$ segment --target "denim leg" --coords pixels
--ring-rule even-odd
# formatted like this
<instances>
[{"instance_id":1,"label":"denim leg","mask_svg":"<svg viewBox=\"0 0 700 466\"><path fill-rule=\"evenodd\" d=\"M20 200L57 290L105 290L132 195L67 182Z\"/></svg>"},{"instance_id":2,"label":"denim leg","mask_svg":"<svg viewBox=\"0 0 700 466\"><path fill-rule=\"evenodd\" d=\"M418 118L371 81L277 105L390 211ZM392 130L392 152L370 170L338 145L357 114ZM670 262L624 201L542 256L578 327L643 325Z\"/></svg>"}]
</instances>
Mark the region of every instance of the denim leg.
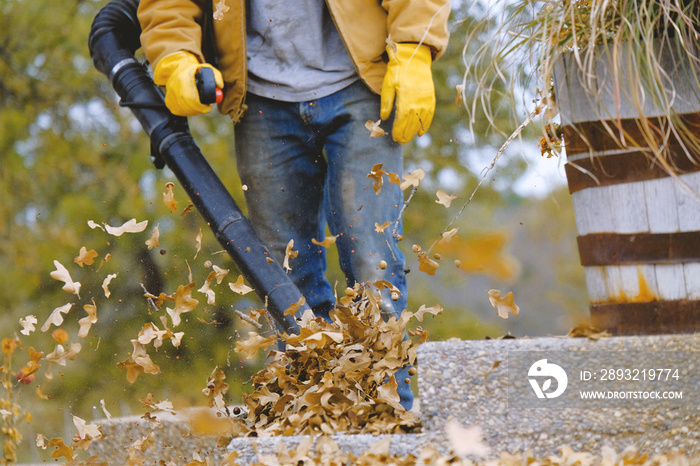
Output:
<instances>
[{"instance_id":1,"label":"denim leg","mask_svg":"<svg viewBox=\"0 0 700 466\"><path fill-rule=\"evenodd\" d=\"M381 290L383 319L400 315L407 307L407 289L405 271L405 257L398 247L398 240L392 235L394 228L393 224L381 233L376 232L375 223L380 225L397 220L403 201L403 193L397 185L388 183L387 177L378 195L374 190L372 180L367 177L374 165L380 163L384 171L402 176L403 168L403 153L401 147L388 136L370 138L365 123L379 115L379 98L359 83L333 95L334 101L328 103L339 122L327 136L325 146L328 169L325 198L328 223L332 234L338 235L336 242L338 248L340 264L350 286L357 282L370 284L380 280L386 280L395 286L402 294L396 301L392 301L390 289ZM412 409L413 399L407 367L397 370L395 375L400 402L406 409ZM387 129L391 128L392 120L383 123ZM388 265L384 270L379 266L382 260ZM396 232L402 233L400 221Z\"/></svg>"},{"instance_id":2,"label":"denim leg","mask_svg":"<svg viewBox=\"0 0 700 466\"><path fill-rule=\"evenodd\" d=\"M342 117L342 122L327 136L325 145L328 170L325 192L327 217L331 232L338 237L336 241L339 253L340 265L351 287L356 282L364 283L385 280L397 287L401 294L397 301L392 301L390 290L382 290L382 310L385 318L399 315L406 307L405 259L397 244L397 239L392 236L394 225L387 227L383 233L377 233L375 224L382 225L396 220L403 202L403 194L398 185L388 183L387 176L379 194L374 192L372 179L367 177L374 165L381 163L385 172L402 175L403 156L401 147L388 136L370 138L365 122L379 114L379 98L368 90L364 85L358 84L334 95L334 113ZM388 265L384 270L379 266L382 260ZM387 129L392 122L386 122Z\"/></svg>"},{"instance_id":3,"label":"denim leg","mask_svg":"<svg viewBox=\"0 0 700 466\"><path fill-rule=\"evenodd\" d=\"M245 194L251 221L256 232L278 260L282 261L288 240L294 239L299 256L290 262L292 269L289 275L317 314L328 318L328 311L336 305L332 287L325 277L326 266L325 249L312 244L311 239L321 240L324 236L326 220L332 234L336 236L341 268L346 276L349 285L385 280L393 284L402 295L394 302L388 290L381 290L384 319L399 315L406 307L405 259L392 235L393 225L382 234L375 231L375 225L396 220L403 201L403 193L397 185L390 184L386 178L380 194L374 192L372 180L367 177L375 163L382 163L384 171L402 176L403 157L401 147L388 136L370 138L364 122L378 118L380 101L364 84L358 82L334 94L314 101L298 103L284 103L249 95L247 101L248 109L243 119L236 127L236 156L241 181L249 187ZM402 406L411 409L413 398L406 368L395 374ZM388 265L384 270L379 266L382 260ZM392 125L389 121L384 123L388 129Z\"/></svg>"},{"instance_id":4,"label":"denim leg","mask_svg":"<svg viewBox=\"0 0 700 466\"><path fill-rule=\"evenodd\" d=\"M268 247L276 260L282 263L287 243L293 238L298 257L290 260L290 278L298 287L312 309L317 312L327 312L335 306L335 298L331 285L325 278L326 262L325 249L312 244L312 239L322 240L325 234L324 214L321 208L327 168L326 162L322 154L322 146L317 142L312 129L305 124L298 110L299 104L273 101L249 94L247 101L248 109L244 117L235 129L236 160L241 182L248 187L245 194L249 217L256 233Z\"/></svg>"}]
</instances>

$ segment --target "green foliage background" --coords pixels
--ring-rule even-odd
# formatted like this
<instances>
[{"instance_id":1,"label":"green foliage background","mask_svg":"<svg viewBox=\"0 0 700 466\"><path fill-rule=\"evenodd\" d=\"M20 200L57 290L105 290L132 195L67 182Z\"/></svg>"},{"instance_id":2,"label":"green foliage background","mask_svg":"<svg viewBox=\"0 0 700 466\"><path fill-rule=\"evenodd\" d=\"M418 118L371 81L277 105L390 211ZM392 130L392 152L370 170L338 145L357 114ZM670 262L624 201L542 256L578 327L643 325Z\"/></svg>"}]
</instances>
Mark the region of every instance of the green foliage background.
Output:
<instances>
[{"instance_id":1,"label":"green foliage background","mask_svg":"<svg viewBox=\"0 0 700 466\"><path fill-rule=\"evenodd\" d=\"M168 170L157 170L150 164L148 139L127 109L122 109L106 78L93 69L86 43L92 19L106 2L87 0L0 0L0 239L0 338L17 334L19 318L34 313L42 325L52 310L68 302L76 303L62 328L84 346L77 360L65 366L43 367L35 383L16 390L35 419L25 431L26 444L32 444L34 432L71 438L70 414L89 419L102 417L99 403L102 398L113 415L143 412L137 399L150 392L179 406L204 404L201 390L215 365L227 370L231 403L238 403L246 382L263 361L241 361L231 350L234 340L250 330L231 311L261 304L254 300L238 299L222 283L216 306L207 306L205 296L195 293L201 304L175 331L186 331L183 343L177 350L168 343L150 355L163 370L159 376L142 375L133 386L115 365L129 356L131 343L144 323L154 321L160 328L159 314L143 297L143 286L152 293L174 293L178 285L187 283L190 269L199 289L206 277L205 260L232 270L226 281L235 281L238 273L196 212L183 217L170 211L161 201L165 183L176 180ZM496 337L506 333L522 336L561 334L587 316L587 298L577 254L571 200L560 184L546 198L522 197L511 187L530 168L525 164L560 163L557 159L541 161L514 150L501 160L454 225L465 240L496 231L510 238L505 251L520 263L519 273L508 280L456 269L450 256L443 257L436 277L421 273L410 245L430 246L466 201L505 137L487 133L485 121L477 119L471 131L463 108L455 104L455 85L462 81L464 36L473 19L466 7L453 10L451 46L446 56L434 65L439 107L429 136L406 146L406 170L423 167L428 175L406 211L404 251L409 259L410 308L440 303L445 309L443 315L424 323L432 339ZM191 119L190 125L198 143L237 201L244 204L232 154L232 128L228 117L215 114ZM517 319L499 320L486 295L490 288L513 291L522 313ZM131 218L150 221L145 233L116 238L88 227L87 220L118 226ZM22 347L13 356L12 369L16 371L28 361L28 346L47 352L54 350L50 336L39 331L22 339ZM61 283L48 276L58 259L83 286L80 299L61 290ZM96 301L99 320L85 340L77 338L78 322L91 299ZM100 253L94 266L77 267L73 260L83 245ZM435 203L435 191L441 188L460 196L449 209ZM144 243L153 225L161 228L161 246L149 251ZM109 287L113 297L105 299L101 286L104 276L118 274ZM330 281L343 283L331 249ZM513 117L512 104L494 100L493 107L503 109L504 118ZM195 237L200 230L204 233L202 252L195 258ZM40 402L34 395L35 385L52 398ZM175 187L181 210L187 201L181 189ZM113 258L98 271L98 265L108 252ZM450 187L441 186L444 179L452 180ZM54 376L45 381L44 369Z\"/></svg>"}]
</instances>

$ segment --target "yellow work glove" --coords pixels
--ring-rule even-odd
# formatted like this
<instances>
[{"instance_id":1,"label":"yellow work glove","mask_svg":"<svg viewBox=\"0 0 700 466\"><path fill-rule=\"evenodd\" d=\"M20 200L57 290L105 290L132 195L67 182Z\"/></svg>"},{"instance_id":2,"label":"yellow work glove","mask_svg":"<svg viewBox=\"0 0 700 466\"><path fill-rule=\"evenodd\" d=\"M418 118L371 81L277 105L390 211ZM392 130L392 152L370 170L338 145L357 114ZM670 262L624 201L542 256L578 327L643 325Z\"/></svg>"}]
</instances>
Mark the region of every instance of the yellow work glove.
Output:
<instances>
[{"instance_id":1,"label":"yellow work glove","mask_svg":"<svg viewBox=\"0 0 700 466\"><path fill-rule=\"evenodd\" d=\"M194 54L184 51L179 51L165 57L159 61L154 71L154 83L166 87L165 104L172 113L179 116L192 116L209 112L214 105L206 105L201 103L196 84L196 72L200 69L206 67L213 69L217 87L223 88L224 84L221 72L207 63L202 64Z\"/></svg>"},{"instance_id":2,"label":"yellow work glove","mask_svg":"<svg viewBox=\"0 0 700 466\"><path fill-rule=\"evenodd\" d=\"M395 119L393 125L392 136L395 141L401 144L411 141L415 135L423 135L429 128L433 118L435 107L435 93L431 70L432 56L429 46L406 43L397 43L387 46L389 61L381 92L381 105L380 116L383 121L389 118L395 99L396 103Z\"/></svg>"}]
</instances>

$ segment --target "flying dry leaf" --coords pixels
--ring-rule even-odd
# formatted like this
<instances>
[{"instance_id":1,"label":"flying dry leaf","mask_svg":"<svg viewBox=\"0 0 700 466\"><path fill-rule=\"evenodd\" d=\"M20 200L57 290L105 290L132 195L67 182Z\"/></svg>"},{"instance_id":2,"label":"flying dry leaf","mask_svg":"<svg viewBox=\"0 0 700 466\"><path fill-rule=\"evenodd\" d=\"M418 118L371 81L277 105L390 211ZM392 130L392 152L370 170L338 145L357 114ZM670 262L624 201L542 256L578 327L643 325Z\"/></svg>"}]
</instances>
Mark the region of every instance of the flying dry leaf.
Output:
<instances>
[{"instance_id":1,"label":"flying dry leaf","mask_svg":"<svg viewBox=\"0 0 700 466\"><path fill-rule=\"evenodd\" d=\"M81 267L84 265L92 265L94 262L94 258L98 257L98 253L92 248L89 252L84 245L79 251L79 255L74 258L74 262Z\"/></svg>"},{"instance_id":2,"label":"flying dry leaf","mask_svg":"<svg viewBox=\"0 0 700 466\"><path fill-rule=\"evenodd\" d=\"M425 173L423 169L419 168L407 174L403 175L403 180L400 185L400 189L403 190L407 189L410 186L419 187L420 181L424 179Z\"/></svg>"},{"instance_id":3,"label":"flying dry leaf","mask_svg":"<svg viewBox=\"0 0 700 466\"><path fill-rule=\"evenodd\" d=\"M370 137L380 137L386 135L386 133L380 126L382 121L381 119L374 122L369 120L365 123L365 127L370 131Z\"/></svg>"},{"instance_id":4,"label":"flying dry leaf","mask_svg":"<svg viewBox=\"0 0 700 466\"><path fill-rule=\"evenodd\" d=\"M55 325L56 327L60 326L63 322L63 316L60 314L67 314L74 304L70 303L54 309L47 320L41 328L41 332L46 332L49 328L51 324Z\"/></svg>"},{"instance_id":5,"label":"flying dry leaf","mask_svg":"<svg viewBox=\"0 0 700 466\"><path fill-rule=\"evenodd\" d=\"M224 277L228 274L229 270L227 269L223 269L213 264L214 271L210 272L203 286L196 291L203 293L207 296L207 302L210 306L215 304L215 293L211 288L211 284L214 279L220 285Z\"/></svg>"},{"instance_id":6,"label":"flying dry leaf","mask_svg":"<svg viewBox=\"0 0 700 466\"><path fill-rule=\"evenodd\" d=\"M255 332L248 332L248 340L237 341L235 345L235 352L246 354L246 359L248 359L254 355L259 349L265 350L277 342L277 335L271 335L267 337L263 337Z\"/></svg>"},{"instance_id":7,"label":"flying dry leaf","mask_svg":"<svg viewBox=\"0 0 700 466\"><path fill-rule=\"evenodd\" d=\"M443 312L443 308L438 304L431 307L426 307L425 305L421 305L414 315L418 321L422 322L424 314L428 313L434 315L438 315Z\"/></svg>"},{"instance_id":8,"label":"flying dry leaf","mask_svg":"<svg viewBox=\"0 0 700 466\"><path fill-rule=\"evenodd\" d=\"M497 309L498 316L506 320L511 312L517 318L519 311L519 307L514 302L514 297L512 292L508 292L505 296L501 297L501 291L493 289L488 292L490 304Z\"/></svg>"},{"instance_id":9,"label":"flying dry leaf","mask_svg":"<svg viewBox=\"0 0 700 466\"><path fill-rule=\"evenodd\" d=\"M490 449L484 441L484 436L482 430L479 426L462 427L457 421L449 421L445 427L445 432L452 448L455 453L460 456L470 455L480 457L487 457L490 453ZM566 463L570 465L575 463Z\"/></svg>"},{"instance_id":10,"label":"flying dry leaf","mask_svg":"<svg viewBox=\"0 0 700 466\"><path fill-rule=\"evenodd\" d=\"M146 345L150 343L155 339L154 347L159 348L163 342L163 337L169 332L166 330L159 330L153 323L147 322L144 326L138 335L137 339L140 344Z\"/></svg>"},{"instance_id":11,"label":"flying dry leaf","mask_svg":"<svg viewBox=\"0 0 700 466\"><path fill-rule=\"evenodd\" d=\"M223 19L225 13L229 11L230 7L226 5L225 0L220 0L216 3L215 7L215 11L213 13L213 18L218 21Z\"/></svg>"},{"instance_id":12,"label":"flying dry leaf","mask_svg":"<svg viewBox=\"0 0 700 466\"><path fill-rule=\"evenodd\" d=\"M419 338L418 344L423 344L428 339L429 333L427 330L422 329L422 327L417 327L414 329L408 329L407 332L410 336L418 336Z\"/></svg>"},{"instance_id":13,"label":"flying dry leaf","mask_svg":"<svg viewBox=\"0 0 700 466\"><path fill-rule=\"evenodd\" d=\"M80 343L71 343L68 350L65 350L63 346L59 344L57 344L56 348L53 352L46 355L46 360L51 363L58 364L62 366L66 366L67 360L74 360L78 354L81 350L82 346Z\"/></svg>"},{"instance_id":14,"label":"flying dry leaf","mask_svg":"<svg viewBox=\"0 0 700 466\"><path fill-rule=\"evenodd\" d=\"M69 338L68 334L65 330L58 328L52 332L52 336L53 340L59 344L63 345L67 342Z\"/></svg>"},{"instance_id":15,"label":"flying dry leaf","mask_svg":"<svg viewBox=\"0 0 700 466\"><path fill-rule=\"evenodd\" d=\"M439 267L439 264L428 256L426 252L420 252L418 255L419 266L419 270L429 275L434 275Z\"/></svg>"},{"instance_id":16,"label":"flying dry leaf","mask_svg":"<svg viewBox=\"0 0 700 466\"><path fill-rule=\"evenodd\" d=\"M375 222L375 232L382 234L384 234L386 228L394 223L395 222L389 221L380 225L379 223Z\"/></svg>"},{"instance_id":17,"label":"flying dry leaf","mask_svg":"<svg viewBox=\"0 0 700 466\"><path fill-rule=\"evenodd\" d=\"M229 282L229 286L232 291L241 295L244 295L254 290L253 289L244 284L244 279L242 275L239 275L238 280L234 283Z\"/></svg>"},{"instance_id":18,"label":"flying dry leaf","mask_svg":"<svg viewBox=\"0 0 700 466\"><path fill-rule=\"evenodd\" d=\"M96 309L96 305L93 299L92 304L93 305L87 304L83 306L88 315L82 318L78 321L80 328L78 335L79 337L84 338L87 336L90 329L93 324L97 322Z\"/></svg>"},{"instance_id":19,"label":"flying dry leaf","mask_svg":"<svg viewBox=\"0 0 700 466\"><path fill-rule=\"evenodd\" d=\"M203 236L202 231L200 228L199 232L196 237L196 252L194 258L195 260L201 250L202 244L202 238Z\"/></svg>"},{"instance_id":20,"label":"flying dry leaf","mask_svg":"<svg viewBox=\"0 0 700 466\"><path fill-rule=\"evenodd\" d=\"M171 318L173 326L178 326L181 321L180 315L184 313L191 312L198 305L199 301L191 296L191 295L196 283L192 282L185 286L180 285L177 290L174 297L175 299L174 309L167 308L166 311Z\"/></svg>"},{"instance_id":21,"label":"flying dry leaf","mask_svg":"<svg viewBox=\"0 0 700 466\"><path fill-rule=\"evenodd\" d=\"M74 415L73 420L74 424L78 430L78 436L82 439L89 439L96 440L101 438L104 436L100 430L100 426L95 424L89 424L84 420Z\"/></svg>"},{"instance_id":22,"label":"flying dry leaf","mask_svg":"<svg viewBox=\"0 0 700 466\"><path fill-rule=\"evenodd\" d=\"M190 265L188 261L186 261L186 263L188 270L188 283L190 283L194 282L194 280L192 272ZM195 258L196 260L196 257Z\"/></svg>"},{"instance_id":23,"label":"flying dry leaf","mask_svg":"<svg viewBox=\"0 0 700 466\"><path fill-rule=\"evenodd\" d=\"M160 367L153 363L150 357L147 353L145 347L136 340L131 340L134 349L131 356L132 360L137 364L142 367L145 373L155 374L160 372Z\"/></svg>"},{"instance_id":24,"label":"flying dry leaf","mask_svg":"<svg viewBox=\"0 0 700 466\"><path fill-rule=\"evenodd\" d=\"M103 280L102 287L106 298L108 298L112 295L108 287L112 280L113 279L118 275L116 274L110 274Z\"/></svg>"},{"instance_id":25,"label":"flying dry leaf","mask_svg":"<svg viewBox=\"0 0 700 466\"><path fill-rule=\"evenodd\" d=\"M306 301L304 296L303 296L295 303L294 303L287 308L284 312L285 317L287 315L294 316L302 305L305 304Z\"/></svg>"},{"instance_id":26,"label":"flying dry leaf","mask_svg":"<svg viewBox=\"0 0 700 466\"><path fill-rule=\"evenodd\" d=\"M155 247L157 247L160 245L159 240L159 225L157 225L151 230L151 235L149 239L145 241L145 243L148 247L148 251Z\"/></svg>"},{"instance_id":27,"label":"flying dry leaf","mask_svg":"<svg viewBox=\"0 0 700 466\"><path fill-rule=\"evenodd\" d=\"M458 228L454 228L450 230L442 233L440 239L438 240L438 244L448 244L455 236L458 230Z\"/></svg>"},{"instance_id":28,"label":"flying dry leaf","mask_svg":"<svg viewBox=\"0 0 700 466\"><path fill-rule=\"evenodd\" d=\"M98 228L104 231L104 227L103 226L98 224L92 220L88 220L87 225L92 229Z\"/></svg>"},{"instance_id":29,"label":"flying dry leaf","mask_svg":"<svg viewBox=\"0 0 700 466\"><path fill-rule=\"evenodd\" d=\"M223 397L227 392L229 388L228 384L224 382L226 377L225 372L216 367L207 381L206 388L201 391L208 399L208 406L218 408L216 409L221 409L225 408L226 404Z\"/></svg>"},{"instance_id":30,"label":"flying dry leaf","mask_svg":"<svg viewBox=\"0 0 700 466\"><path fill-rule=\"evenodd\" d=\"M33 315L29 315L24 318L19 318L19 322L22 327L21 334L26 335L30 335L31 332L35 331L35 326L33 325L38 323L37 318Z\"/></svg>"},{"instance_id":31,"label":"flying dry leaf","mask_svg":"<svg viewBox=\"0 0 700 466\"><path fill-rule=\"evenodd\" d=\"M456 87L457 94L455 98L455 101L456 105L461 105L463 104L463 100L464 84L457 84Z\"/></svg>"},{"instance_id":32,"label":"flying dry leaf","mask_svg":"<svg viewBox=\"0 0 700 466\"><path fill-rule=\"evenodd\" d=\"M149 393L147 397L142 397L138 399L140 400L149 411L160 411L169 412L175 415L172 402L165 400L157 402L154 398L153 394Z\"/></svg>"},{"instance_id":33,"label":"flying dry leaf","mask_svg":"<svg viewBox=\"0 0 700 466\"><path fill-rule=\"evenodd\" d=\"M174 212L177 212L178 208L177 207L178 203L174 197L174 183L170 182L165 184L165 191L163 194L163 200L164 204Z\"/></svg>"},{"instance_id":34,"label":"flying dry leaf","mask_svg":"<svg viewBox=\"0 0 700 466\"><path fill-rule=\"evenodd\" d=\"M128 382L133 384L137 379L140 375L144 374L144 370L142 366L136 363L130 358L126 360L117 364L117 368L123 369L127 371L126 377Z\"/></svg>"},{"instance_id":35,"label":"flying dry leaf","mask_svg":"<svg viewBox=\"0 0 700 466\"><path fill-rule=\"evenodd\" d=\"M283 268L288 272L292 270L289 264L289 260L297 257L299 252L293 250L294 244L294 240L291 238L286 247L285 251L285 255L283 263Z\"/></svg>"},{"instance_id":36,"label":"flying dry leaf","mask_svg":"<svg viewBox=\"0 0 700 466\"><path fill-rule=\"evenodd\" d=\"M98 272L103 267L106 262L110 260L112 256L111 256L110 252L109 254L108 252L102 260L98 268Z\"/></svg>"},{"instance_id":37,"label":"flying dry leaf","mask_svg":"<svg viewBox=\"0 0 700 466\"><path fill-rule=\"evenodd\" d=\"M401 180L400 176L396 173L387 173L388 178L390 183L393 184L400 186L401 184Z\"/></svg>"},{"instance_id":38,"label":"flying dry leaf","mask_svg":"<svg viewBox=\"0 0 700 466\"><path fill-rule=\"evenodd\" d=\"M170 335L171 343L174 347L179 347L181 343L182 337L184 336L184 332L174 332L171 337Z\"/></svg>"},{"instance_id":39,"label":"flying dry leaf","mask_svg":"<svg viewBox=\"0 0 700 466\"><path fill-rule=\"evenodd\" d=\"M216 279L217 283L217 284L221 284L226 275L229 273L229 269L224 269L216 265L213 265L212 268L213 268L214 278ZM211 272L210 275L211 277Z\"/></svg>"},{"instance_id":40,"label":"flying dry leaf","mask_svg":"<svg viewBox=\"0 0 700 466\"><path fill-rule=\"evenodd\" d=\"M143 296L149 299L152 299L156 307L160 307L166 301L171 302L175 302L174 297L161 292L158 296L156 296L150 293L146 292Z\"/></svg>"},{"instance_id":41,"label":"flying dry leaf","mask_svg":"<svg viewBox=\"0 0 700 466\"><path fill-rule=\"evenodd\" d=\"M215 276L215 272L210 272L210 273L205 282L203 286L199 289L197 291L202 293L206 295L207 299L207 304L211 305L215 305L215 293L210 287L212 281L214 276Z\"/></svg>"},{"instance_id":42,"label":"flying dry leaf","mask_svg":"<svg viewBox=\"0 0 700 466\"><path fill-rule=\"evenodd\" d=\"M314 245L318 245L326 248L330 247L330 245L335 243L338 236L339 235L335 235L335 236L324 237L323 241L317 241L316 239L312 238L312 240L311 240Z\"/></svg>"},{"instance_id":43,"label":"flying dry leaf","mask_svg":"<svg viewBox=\"0 0 700 466\"><path fill-rule=\"evenodd\" d=\"M53 438L49 440L49 447L57 447L51 454L51 458L58 458L62 456L65 457L66 461L71 461L75 458L74 452L72 448L65 445L62 438Z\"/></svg>"},{"instance_id":44,"label":"flying dry leaf","mask_svg":"<svg viewBox=\"0 0 700 466\"><path fill-rule=\"evenodd\" d=\"M383 183L383 175L387 173L381 168L383 164L379 163L374 165L371 170L367 177L373 180L373 188L376 194L380 194Z\"/></svg>"},{"instance_id":45,"label":"flying dry leaf","mask_svg":"<svg viewBox=\"0 0 700 466\"><path fill-rule=\"evenodd\" d=\"M377 280L373 282L373 284L377 289L388 289L392 291L400 294L400 290L393 284L387 280Z\"/></svg>"},{"instance_id":46,"label":"flying dry leaf","mask_svg":"<svg viewBox=\"0 0 700 466\"><path fill-rule=\"evenodd\" d=\"M181 214L180 213L180 217L184 217L185 216L194 210L194 205L190 203L183 209L183 210Z\"/></svg>"},{"instance_id":47,"label":"flying dry leaf","mask_svg":"<svg viewBox=\"0 0 700 466\"><path fill-rule=\"evenodd\" d=\"M154 408L159 411L169 412L173 414L175 414L174 408L172 403L168 400L164 400L155 404L154 403Z\"/></svg>"},{"instance_id":48,"label":"flying dry leaf","mask_svg":"<svg viewBox=\"0 0 700 466\"><path fill-rule=\"evenodd\" d=\"M505 247L508 242L509 235L504 232L491 232L477 237L465 238L454 237L449 241L440 241L440 253L455 255L455 259L460 260L460 269L467 273L487 274L501 281L510 279L517 275L520 269L520 262L506 251Z\"/></svg>"},{"instance_id":49,"label":"flying dry leaf","mask_svg":"<svg viewBox=\"0 0 700 466\"><path fill-rule=\"evenodd\" d=\"M50 276L58 281L62 281L66 284L61 288L64 290L79 296L79 293L81 285L80 282L73 282L68 271L61 263L56 260L53 261L56 270L51 272Z\"/></svg>"},{"instance_id":50,"label":"flying dry leaf","mask_svg":"<svg viewBox=\"0 0 700 466\"><path fill-rule=\"evenodd\" d=\"M111 413L107 410L104 399L101 399L100 401L100 405L104 414L107 419L111 419L112 417Z\"/></svg>"},{"instance_id":51,"label":"flying dry leaf","mask_svg":"<svg viewBox=\"0 0 700 466\"><path fill-rule=\"evenodd\" d=\"M184 332L173 333L170 329L166 328L163 330L158 329L154 324L149 322L150 323L146 323L138 335L137 341L144 345L151 343L151 341L155 340L153 345L156 349L162 346L164 338L170 338L173 346L177 347L180 345L181 339L184 334Z\"/></svg>"},{"instance_id":52,"label":"flying dry leaf","mask_svg":"<svg viewBox=\"0 0 700 466\"><path fill-rule=\"evenodd\" d=\"M32 375L38 371L41 366L38 362L44 357L44 352L38 352L32 347L30 347L29 350L30 361L17 373L17 377L19 382L27 383L31 383L33 379Z\"/></svg>"},{"instance_id":53,"label":"flying dry leaf","mask_svg":"<svg viewBox=\"0 0 700 466\"><path fill-rule=\"evenodd\" d=\"M141 232L145 230L148 224L148 220L137 223L135 219L131 219L119 227L113 227L105 224L106 231L110 234L118 237L125 233L137 233Z\"/></svg>"},{"instance_id":54,"label":"flying dry leaf","mask_svg":"<svg viewBox=\"0 0 700 466\"><path fill-rule=\"evenodd\" d=\"M437 199L438 198L435 202L439 204L444 205L448 209L451 205L452 200L453 200L459 197L458 196L453 194L454 195L449 195L442 189L441 189L436 192Z\"/></svg>"}]
</instances>

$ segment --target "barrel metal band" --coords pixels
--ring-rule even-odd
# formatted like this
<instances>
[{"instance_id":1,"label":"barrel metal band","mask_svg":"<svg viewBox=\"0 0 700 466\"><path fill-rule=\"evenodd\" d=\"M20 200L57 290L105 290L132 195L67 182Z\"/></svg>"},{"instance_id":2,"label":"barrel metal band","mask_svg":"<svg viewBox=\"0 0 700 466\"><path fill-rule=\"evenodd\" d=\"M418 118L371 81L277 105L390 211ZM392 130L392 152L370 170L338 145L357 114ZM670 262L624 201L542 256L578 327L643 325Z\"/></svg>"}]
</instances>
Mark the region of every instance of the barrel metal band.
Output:
<instances>
[{"instance_id":1,"label":"barrel metal band","mask_svg":"<svg viewBox=\"0 0 700 466\"><path fill-rule=\"evenodd\" d=\"M566 164L566 173L571 193L588 188L655 179L669 176L668 171L653 155L649 149L637 119L622 119L619 123L595 121L577 123L563 127L566 150L569 157L578 154L586 154L591 156L579 158ZM676 173L687 173L700 171L700 148L681 144L672 134L665 145L666 164ZM684 114L679 121L688 130L700 135L700 113ZM659 117L648 120L649 125L662 133L668 124L665 118ZM619 134L624 134L627 145L620 145ZM619 153L603 154L607 151L616 151ZM660 135L657 142L661 145ZM618 135L613 136L611 131Z\"/></svg>"},{"instance_id":2,"label":"barrel metal band","mask_svg":"<svg viewBox=\"0 0 700 466\"><path fill-rule=\"evenodd\" d=\"M594 233L577 237L581 266L600 266L634 264L696 262L700 261L700 231L692 231L690 232L660 233L655 234L647 233L622 234L612 233Z\"/></svg>"},{"instance_id":3,"label":"barrel metal band","mask_svg":"<svg viewBox=\"0 0 700 466\"><path fill-rule=\"evenodd\" d=\"M638 335L684 333L695 333L700 332L700 300L670 300L639 303L626 303L592 304L590 308L592 325L602 330L606 330L614 335Z\"/></svg>"}]
</instances>

